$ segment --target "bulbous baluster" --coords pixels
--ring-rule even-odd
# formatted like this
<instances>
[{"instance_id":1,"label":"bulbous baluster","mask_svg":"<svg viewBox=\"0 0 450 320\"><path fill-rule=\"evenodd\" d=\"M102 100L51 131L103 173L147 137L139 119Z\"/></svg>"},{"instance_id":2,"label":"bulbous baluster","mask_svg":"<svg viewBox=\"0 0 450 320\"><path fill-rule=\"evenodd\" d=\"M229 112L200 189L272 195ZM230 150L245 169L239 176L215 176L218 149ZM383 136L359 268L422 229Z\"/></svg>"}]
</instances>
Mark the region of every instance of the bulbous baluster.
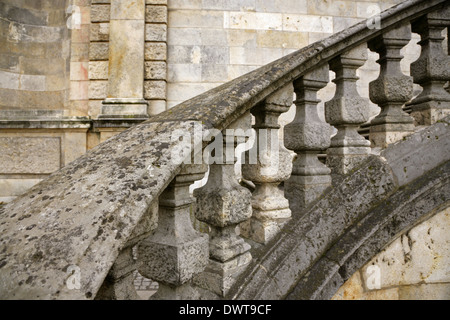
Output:
<instances>
[{"instance_id":1,"label":"bulbous baluster","mask_svg":"<svg viewBox=\"0 0 450 320\"><path fill-rule=\"evenodd\" d=\"M138 248L138 256L142 262L138 271L144 276L159 283L159 288L157 292L152 298L159 299L193 299L197 298L196 294L190 283L191 278L204 270L208 262L209 255L208 240L208 235L194 230L190 217L190 210L193 200L189 192L189 187L193 182L202 178L207 169L206 165L186 164L160 196L159 201L159 216L158 227L151 236L141 242Z\"/></svg>"},{"instance_id":2,"label":"bulbous baluster","mask_svg":"<svg viewBox=\"0 0 450 320\"><path fill-rule=\"evenodd\" d=\"M447 5L445 8L428 14L418 19L412 23L412 31L421 35L421 39L420 44L422 48L420 58L411 64L411 75L413 76L414 82L422 86L423 90L412 102L408 104L412 111L412 115L417 125L430 125L450 114L450 94L444 89L444 85L450 80L450 58L443 50L442 42L444 39L442 32L445 28L450 26L450 6Z\"/></svg>"},{"instance_id":3,"label":"bulbous baluster","mask_svg":"<svg viewBox=\"0 0 450 320\"><path fill-rule=\"evenodd\" d=\"M363 44L333 59L329 63L330 67L336 74L336 79L332 81L336 83L336 93L332 100L325 103L325 116L328 123L336 127L338 131L336 135L332 137L330 147L327 151L327 165L332 169L332 175L346 174L350 171L363 159L370 153L370 142L368 141L358 133L358 127L369 120L369 103L368 99L362 98L357 91L356 82L359 79L356 74L358 68L362 66L367 59L367 45Z\"/></svg>"},{"instance_id":4,"label":"bulbous baluster","mask_svg":"<svg viewBox=\"0 0 450 320\"><path fill-rule=\"evenodd\" d=\"M217 134L214 141L215 163L210 163L210 170L207 183L202 187L194 191L197 202L195 215L197 219L208 224L210 228L210 255L209 264L204 272L194 278L194 283L200 287L221 296L226 294L236 278L245 268L251 260L250 247L239 235L239 224L250 218L252 213L251 202L251 192L239 184L235 174L235 166L236 158L234 154L239 136L239 129L250 128L250 114L229 126L227 130Z\"/></svg>"},{"instance_id":5,"label":"bulbous baluster","mask_svg":"<svg viewBox=\"0 0 450 320\"><path fill-rule=\"evenodd\" d=\"M378 104L381 109L381 113L371 121L370 132L369 136L373 147L378 147L385 148L389 144L393 143L400 140L414 130L413 118L403 111L402 107L404 103L410 100L413 95L413 82L412 77L403 74L400 67L400 62L403 57L399 52L411 39L411 30L410 25L405 25L387 32L374 39L368 43L369 49L378 53L380 57L377 62L380 64L380 76L369 84L369 92L371 101Z\"/></svg>"},{"instance_id":6,"label":"bulbous baluster","mask_svg":"<svg viewBox=\"0 0 450 320\"><path fill-rule=\"evenodd\" d=\"M318 160L318 153L326 149L330 146L331 126L319 118L317 106L320 101L317 98L317 91L326 86L329 80L329 72L328 65L324 65L306 74L294 82L294 86L296 97L296 113L294 121L284 127L284 140L287 148L296 152L297 157L294 163L291 176L285 183L285 197L289 199L290 207L294 214L300 214L304 208L321 194L331 183L330 169Z\"/></svg>"},{"instance_id":7,"label":"bulbous baluster","mask_svg":"<svg viewBox=\"0 0 450 320\"><path fill-rule=\"evenodd\" d=\"M251 112L255 117L255 123L253 127L256 131L255 141L251 150L247 151L245 155L245 163L242 167L244 178L253 182L256 188L252 195L252 218L240 225L243 236L259 243L265 244L277 234L281 226L292 216L288 201L279 188L279 184L289 178L292 168L292 156L279 140L278 132L280 127L277 120L282 113L288 111L292 104L293 90L292 83L274 93L261 104L254 107Z\"/></svg>"}]
</instances>

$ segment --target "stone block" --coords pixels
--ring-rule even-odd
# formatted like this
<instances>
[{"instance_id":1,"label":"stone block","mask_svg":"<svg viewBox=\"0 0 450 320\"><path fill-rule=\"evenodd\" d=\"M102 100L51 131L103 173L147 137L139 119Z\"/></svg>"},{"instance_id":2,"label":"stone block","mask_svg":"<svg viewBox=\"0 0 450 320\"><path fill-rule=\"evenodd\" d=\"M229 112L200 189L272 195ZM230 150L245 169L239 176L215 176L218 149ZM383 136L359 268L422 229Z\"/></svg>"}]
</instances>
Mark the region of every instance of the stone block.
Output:
<instances>
[{"instance_id":1,"label":"stone block","mask_svg":"<svg viewBox=\"0 0 450 320\"><path fill-rule=\"evenodd\" d=\"M150 41L165 42L167 39L167 26L164 24L146 24L145 27L145 41Z\"/></svg>"},{"instance_id":2,"label":"stone block","mask_svg":"<svg viewBox=\"0 0 450 320\"><path fill-rule=\"evenodd\" d=\"M109 43L105 42L91 42L89 45L89 60L93 61L94 60L108 60L109 58Z\"/></svg>"},{"instance_id":3,"label":"stone block","mask_svg":"<svg viewBox=\"0 0 450 320\"><path fill-rule=\"evenodd\" d=\"M48 174L58 170L61 166L61 139L57 137L0 137L0 163L2 163L1 174Z\"/></svg>"},{"instance_id":4,"label":"stone block","mask_svg":"<svg viewBox=\"0 0 450 320\"><path fill-rule=\"evenodd\" d=\"M88 72L89 66L89 62L70 62L70 80L88 80L89 78Z\"/></svg>"},{"instance_id":5,"label":"stone block","mask_svg":"<svg viewBox=\"0 0 450 320\"><path fill-rule=\"evenodd\" d=\"M450 282L450 277L446 269L450 262L450 256L447 245L450 240L450 235L446 230L450 224L450 209L446 209L420 224L398 238L364 266L361 270L363 278L363 282L367 282L372 275L372 271L367 269L371 266L376 266L379 271L379 288L383 289L394 286L405 285L412 285L422 283L443 283Z\"/></svg>"},{"instance_id":6,"label":"stone block","mask_svg":"<svg viewBox=\"0 0 450 320\"><path fill-rule=\"evenodd\" d=\"M228 77L227 79L228 81L236 78L240 76L250 72L258 68L258 66L242 65L229 65L227 66L228 70Z\"/></svg>"},{"instance_id":7,"label":"stone block","mask_svg":"<svg viewBox=\"0 0 450 320\"><path fill-rule=\"evenodd\" d=\"M20 60L20 69L22 74L39 75L60 74L65 72L66 60L61 58L57 59L36 59L21 57Z\"/></svg>"},{"instance_id":8,"label":"stone block","mask_svg":"<svg viewBox=\"0 0 450 320\"><path fill-rule=\"evenodd\" d=\"M156 80L147 80L145 81L144 82L144 98L147 99L153 100L154 99L166 99L166 81Z\"/></svg>"},{"instance_id":9,"label":"stone block","mask_svg":"<svg viewBox=\"0 0 450 320\"><path fill-rule=\"evenodd\" d=\"M333 18L330 16L312 16L306 15L288 14L284 14L282 24L283 30L288 31L312 32L319 33L333 33Z\"/></svg>"},{"instance_id":10,"label":"stone block","mask_svg":"<svg viewBox=\"0 0 450 320\"><path fill-rule=\"evenodd\" d=\"M70 100L84 100L89 99L89 87L90 81L86 81L82 80L84 81L70 81L70 92L69 96Z\"/></svg>"},{"instance_id":11,"label":"stone block","mask_svg":"<svg viewBox=\"0 0 450 320\"><path fill-rule=\"evenodd\" d=\"M89 64L89 79L100 80L108 79L108 66L109 62L107 61L90 61Z\"/></svg>"},{"instance_id":12,"label":"stone block","mask_svg":"<svg viewBox=\"0 0 450 320\"><path fill-rule=\"evenodd\" d=\"M167 100L176 101L184 101L189 99L195 96L205 92L217 86L217 83L169 83L167 93Z\"/></svg>"},{"instance_id":13,"label":"stone block","mask_svg":"<svg viewBox=\"0 0 450 320\"><path fill-rule=\"evenodd\" d=\"M334 32L338 32L343 30L361 21L361 19L354 18L348 17L335 16L334 18L333 16L333 28Z\"/></svg>"},{"instance_id":14,"label":"stone block","mask_svg":"<svg viewBox=\"0 0 450 320\"><path fill-rule=\"evenodd\" d=\"M91 22L106 22L110 20L110 12L111 6L109 5L97 4L99 5L92 5L91 8L91 14L90 12L91 18Z\"/></svg>"},{"instance_id":15,"label":"stone block","mask_svg":"<svg viewBox=\"0 0 450 320\"><path fill-rule=\"evenodd\" d=\"M405 138L404 141L399 141L381 152L381 156L385 158L389 163L398 180L400 185L404 185L412 181L422 175L427 171L433 168L442 162L447 160L450 153L449 125L446 123L440 123L432 127L427 127ZM424 144L425 147L417 151L417 144ZM421 165L417 165L420 160Z\"/></svg>"},{"instance_id":16,"label":"stone block","mask_svg":"<svg viewBox=\"0 0 450 320\"><path fill-rule=\"evenodd\" d=\"M308 39L308 34L306 33L278 31L267 30L267 31L258 30L257 35L257 43L258 47L288 48L292 48L299 49L309 44Z\"/></svg>"},{"instance_id":17,"label":"stone block","mask_svg":"<svg viewBox=\"0 0 450 320\"><path fill-rule=\"evenodd\" d=\"M151 23L167 23L168 16L167 15L167 6L154 6L156 5L151 6L147 5L145 9L145 21Z\"/></svg>"},{"instance_id":18,"label":"stone block","mask_svg":"<svg viewBox=\"0 0 450 320\"><path fill-rule=\"evenodd\" d=\"M55 91L51 92L39 91L26 91L22 90L17 92L18 98L18 106L34 106L35 109L53 109L51 110L59 109L63 109L66 98L66 91Z\"/></svg>"},{"instance_id":19,"label":"stone block","mask_svg":"<svg viewBox=\"0 0 450 320\"><path fill-rule=\"evenodd\" d=\"M146 0L145 3L149 5L167 5L168 1L169 0Z\"/></svg>"},{"instance_id":20,"label":"stone block","mask_svg":"<svg viewBox=\"0 0 450 320\"><path fill-rule=\"evenodd\" d=\"M185 46L202 45L202 34L203 30L199 28L174 28L168 27L167 43L170 45L179 46Z\"/></svg>"},{"instance_id":21,"label":"stone block","mask_svg":"<svg viewBox=\"0 0 450 320\"><path fill-rule=\"evenodd\" d=\"M249 48L235 47L229 47L230 55L230 64L245 65L256 65L260 66L271 62L281 57L283 53L282 48L260 48L257 50Z\"/></svg>"},{"instance_id":22,"label":"stone block","mask_svg":"<svg viewBox=\"0 0 450 320\"><path fill-rule=\"evenodd\" d=\"M170 64L199 64L202 58L203 51L201 46L168 46L168 59L167 59Z\"/></svg>"},{"instance_id":23,"label":"stone block","mask_svg":"<svg viewBox=\"0 0 450 320\"><path fill-rule=\"evenodd\" d=\"M19 101L18 96L15 89L6 89L0 88L0 106L5 108L6 109L17 107L19 106L18 99Z\"/></svg>"},{"instance_id":24,"label":"stone block","mask_svg":"<svg viewBox=\"0 0 450 320\"><path fill-rule=\"evenodd\" d=\"M222 64L224 65L229 63L229 52L228 47L208 46L202 46L201 49L201 54L200 63L203 64Z\"/></svg>"},{"instance_id":25,"label":"stone block","mask_svg":"<svg viewBox=\"0 0 450 320\"><path fill-rule=\"evenodd\" d=\"M204 82L218 82L223 83L227 79L228 73L228 69L226 64L223 64L205 63L201 65L201 80Z\"/></svg>"},{"instance_id":26,"label":"stone block","mask_svg":"<svg viewBox=\"0 0 450 320\"><path fill-rule=\"evenodd\" d=\"M70 51L71 57L71 61L78 62L84 61L88 61L89 59L89 43L72 43L71 46L71 53Z\"/></svg>"},{"instance_id":27,"label":"stone block","mask_svg":"<svg viewBox=\"0 0 450 320\"><path fill-rule=\"evenodd\" d=\"M86 151L86 131L65 131L64 134L64 149L63 153L64 161L64 166L68 164L83 155Z\"/></svg>"},{"instance_id":28,"label":"stone block","mask_svg":"<svg viewBox=\"0 0 450 320\"><path fill-rule=\"evenodd\" d=\"M256 11L261 12L278 13L276 12L283 13L299 13L306 14L308 6L306 5L311 1L303 0L273 0L269 1L265 0L255 0L255 7Z\"/></svg>"},{"instance_id":29,"label":"stone block","mask_svg":"<svg viewBox=\"0 0 450 320\"><path fill-rule=\"evenodd\" d=\"M255 48L257 45L257 35L256 30L246 30L232 29L228 29L227 31L226 29L227 35L227 41L229 46L231 47L235 46L240 47L246 47Z\"/></svg>"},{"instance_id":30,"label":"stone block","mask_svg":"<svg viewBox=\"0 0 450 320\"><path fill-rule=\"evenodd\" d=\"M57 91L64 90L69 88L68 79L63 75L48 75L46 76L45 77L45 86L47 91Z\"/></svg>"},{"instance_id":31,"label":"stone block","mask_svg":"<svg viewBox=\"0 0 450 320\"><path fill-rule=\"evenodd\" d=\"M180 27L193 28L197 27L204 28L222 28L224 23L223 12L218 11L202 10L170 10L168 16L168 23L171 27L175 27L182 28Z\"/></svg>"},{"instance_id":32,"label":"stone block","mask_svg":"<svg viewBox=\"0 0 450 320\"><path fill-rule=\"evenodd\" d=\"M409 286L402 286L398 288L398 294L399 300L448 300L450 296L450 283L437 283L433 284L424 284Z\"/></svg>"},{"instance_id":33,"label":"stone block","mask_svg":"<svg viewBox=\"0 0 450 320\"><path fill-rule=\"evenodd\" d=\"M106 98L107 94L107 91L108 81L99 80L97 81L89 81L89 89L88 93L89 99L102 99Z\"/></svg>"},{"instance_id":34,"label":"stone block","mask_svg":"<svg viewBox=\"0 0 450 320\"><path fill-rule=\"evenodd\" d=\"M110 66L109 70L108 97L129 98L141 99L143 95L143 88L142 84L144 80L144 67L143 63L144 59L144 20L112 20L110 24L110 33L109 62Z\"/></svg>"},{"instance_id":35,"label":"stone block","mask_svg":"<svg viewBox=\"0 0 450 320\"><path fill-rule=\"evenodd\" d=\"M169 6L172 9L201 9L202 7L202 1L204 0L171 0Z\"/></svg>"},{"instance_id":36,"label":"stone block","mask_svg":"<svg viewBox=\"0 0 450 320\"><path fill-rule=\"evenodd\" d=\"M268 30L282 30L283 24L283 18L282 14L276 13L249 12L248 12L229 12L229 28L234 29L245 29Z\"/></svg>"},{"instance_id":37,"label":"stone block","mask_svg":"<svg viewBox=\"0 0 450 320\"><path fill-rule=\"evenodd\" d=\"M19 89L19 76L21 76L17 73L8 72L0 70L0 88L5 89L11 89L15 90Z\"/></svg>"},{"instance_id":38,"label":"stone block","mask_svg":"<svg viewBox=\"0 0 450 320\"><path fill-rule=\"evenodd\" d=\"M132 2L126 1L115 0L111 0L110 13L111 11L111 20L143 20L145 15L145 0L137 0Z\"/></svg>"},{"instance_id":39,"label":"stone block","mask_svg":"<svg viewBox=\"0 0 450 320\"><path fill-rule=\"evenodd\" d=\"M144 71L144 79L149 80L166 80L167 70L166 62L160 61L147 61L145 62Z\"/></svg>"},{"instance_id":40,"label":"stone block","mask_svg":"<svg viewBox=\"0 0 450 320\"><path fill-rule=\"evenodd\" d=\"M222 47L224 46L228 46L227 35L225 30L221 29L202 29L201 32L201 44L207 46L218 46Z\"/></svg>"},{"instance_id":41,"label":"stone block","mask_svg":"<svg viewBox=\"0 0 450 320\"><path fill-rule=\"evenodd\" d=\"M202 65L198 64L176 64L170 63L168 66L168 71L167 80L170 82L201 82L202 76Z\"/></svg>"},{"instance_id":42,"label":"stone block","mask_svg":"<svg viewBox=\"0 0 450 320\"><path fill-rule=\"evenodd\" d=\"M147 60L166 60L167 58L167 45L164 43L145 43L144 59Z\"/></svg>"}]
</instances>

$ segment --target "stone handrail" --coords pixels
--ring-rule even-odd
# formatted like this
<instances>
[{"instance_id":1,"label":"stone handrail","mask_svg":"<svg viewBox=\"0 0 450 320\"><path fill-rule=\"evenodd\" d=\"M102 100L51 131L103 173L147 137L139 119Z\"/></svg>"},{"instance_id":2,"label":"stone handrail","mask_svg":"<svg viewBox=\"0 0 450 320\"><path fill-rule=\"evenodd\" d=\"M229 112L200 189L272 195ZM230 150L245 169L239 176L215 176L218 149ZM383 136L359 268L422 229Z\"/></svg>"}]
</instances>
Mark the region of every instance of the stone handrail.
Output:
<instances>
[{"instance_id":1,"label":"stone handrail","mask_svg":"<svg viewBox=\"0 0 450 320\"><path fill-rule=\"evenodd\" d=\"M364 62L364 45L368 43L371 50L378 51L377 47L371 47L371 41L392 31L394 39L398 28L440 8L446 0L409 0L381 13L380 28L369 28L365 21L280 59L185 102L108 140L66 166L0 209L0 298L19 299L81 299L104 298L132 299L137 297L130 286L132 273L136 268L160 282L159 298L195 297L187 284L192 277L199 287L209 289L209 283L219 282L215 295L223 296L232 283L232 276L223 272L224 266L241 272L251 258L248 244L232 233L233 228L251 218L251 205L254 213L258 195L273 190L290 175L264 175L259 171L242 173L256 183L257 191L253 195L230 178L234 161L221 165L211 164L208 184L197 192L197 218L209 224L211 230L210 239L192 229L187 222L191 200L188 189L189 185L203 176L207 168L201 165L186 165L185 143L180 139L174 139L174 131L194 137L198 128L205 130L249 127L248 116L250 109L256 117L256 126L277 133L277 117L290 106L293 90L297 95L297 107L313 107L317 104L314 93L326 84L327 64L339 75L336 80L338 88L347 89L355 79L353 72ZM301 168L311 165L318 177L316 194L329 184L329 172L307 155L328 148L327 143L316 142L310 147L295 140L296 130L287 128L289 136L286 145L299 155L293 171L298 177L303 174ZM348 173L347 159L339 153L351 139L355 125L366 120L350 121L331 116L328 120L340 130L330 146L338 151L328 155L333 175ZM239 217L215 217L205 214L209 201L218 189L226 190L228 196L244 199L233 212ZM292 210L297 212L310 201L284 207L280 198L276 207L260 207L260 219L279 220L280 228ZM402 100L386 101L377 96L374 101L387 110L396 110ZM418 71L417 82L432 91L444 80L424 81ZM189 150L202 150L208 142L194 139ZM131 248L139 243L140 266L135 264ZM365 156L369 153L367 144L361 141L353 145ZM247 235L252 237L252 230L260 227L257 220L247 225ZM264 243L270 240L272 228L267 235L253 240ZM297 198L286 183L287 199ZM338 106L341 97L337 95L329 107ZM208 251L215 262L208 264ZM315 122L316 118L312 116L304 120ZM302 119L298 118L293 122L300 125ZM426 100L426 91L419 104ZM408 132L407 124L402 130ZM274 218L273 212L281 214Z\"/></svg>"}]
</instances>

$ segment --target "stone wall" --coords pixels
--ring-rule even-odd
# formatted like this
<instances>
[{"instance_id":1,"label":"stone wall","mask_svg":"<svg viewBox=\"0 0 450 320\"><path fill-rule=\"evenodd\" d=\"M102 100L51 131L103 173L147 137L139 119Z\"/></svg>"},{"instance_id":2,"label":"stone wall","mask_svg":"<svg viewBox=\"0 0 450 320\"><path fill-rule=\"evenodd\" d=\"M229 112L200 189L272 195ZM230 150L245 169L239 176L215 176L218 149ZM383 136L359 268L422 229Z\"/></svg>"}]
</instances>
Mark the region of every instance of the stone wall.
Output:
<instances>
[{"instance_id":1,"label":"stone wall","mask_svg":"<svg viewBox=\"0 0 450 320\"><path fill-rule=\"evenodd\" d=\"M68 0L44 0L40 1L28 0L2 0L0 6L0 110L60 110L64 109L67 98L69 85L68 81L69 69L70 40L68 31L66 27L66 11Z\"/></svg>"},{"instance_id":2,"label":"stone wall","mask_svg":"<svg viewBox=\"0 0 450 320\"><path fill-rule=\"evenodd\" d=\"M374 14L377 9L383 10L402 1L398 0L368 1L282 0L197 0L193 1L177 0L169 0L168 31L167 39L168 47L168 78L167 100L169 108L181 102L259 67L265 64L348 27ZM361 95L368 97L368 83L377 78L379 69L375 61L377 57L372 53L367 64L360 71L361 79L358 83ZM319 98L325 101L331 99L334 94L334 83L319 92ZM284 125L292 120L294 109L280 117ZM403 52L413 51L413 57L408 57L409 62L416 60L419 50L410 47ZM405 63L405 71L409 73L409 64ZM377 114L379 109L374 106L373 115Z\"/></svg>"},{"instance_id":3,"label":"stone wall","mask_svg":"<svg viewBox=\"0 0 450 320\"><path fill-rule=\"evenodd\" d=\"M416 226L406 233L399 236L362 268L353 275L338 291L332 299L337 300L414 300L419 299L446 300L450 299L450 251L449 247L450 237L448 230L450 223L450 209L447 208Z\"/></svg>"}]
</instances>

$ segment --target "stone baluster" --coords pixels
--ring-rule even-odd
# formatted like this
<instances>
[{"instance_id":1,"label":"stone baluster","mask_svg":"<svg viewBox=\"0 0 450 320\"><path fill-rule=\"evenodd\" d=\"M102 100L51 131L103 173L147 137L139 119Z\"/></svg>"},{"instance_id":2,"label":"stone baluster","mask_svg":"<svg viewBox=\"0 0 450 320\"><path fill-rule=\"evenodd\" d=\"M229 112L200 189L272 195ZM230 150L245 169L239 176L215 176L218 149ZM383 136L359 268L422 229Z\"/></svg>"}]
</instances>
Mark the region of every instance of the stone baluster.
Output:
<instances>
[{"instance_id":1,"label":"stone baluster","mask_svg":"<svg viewBox=\"0 0 450 320\"><path fill-rule=\"evenodd\" d=\"M152 298L173 300L182 299L193 299L197 298L190 282L191 278L196 274L202 272L208 263L209 254L208 243L208 235L194 230L190 217L190 211L193 200L189 192L189 187L193 182L202 178L207 169L206 165L193 164L191 165L184 165L181 171L159 197L159 218L158 227L151 236L141 242L138 248L138 257L142 262L138 270L142 275L159 283L159 288L157 292Z\"/></svg>"},{"instance_id":2,"label":"stone baluster","mask_svg":"<svg viewBox=\"0 0 450 320\"><path fill-rule=\"evenodd\" d=\"M134 272L138 266L137 262L134 260L131 245L127 245L119 254L119 255L104 281L95 298L97 300L139 300L140 298L137 294L134 285Z\"/></svg>"},{"instance_id":3,"label":"stone baluster","mask_svg":"<svg viewBox=\"0 0 450 320\"><path fill-rule=\"evenodd\" d=\"M291 209L295 214L299 214L304 209L326 189L331 183L330 169L318 160L318 153L327 149L330 145L331 133L331 126L319 118L317 106L320 101L317 98L317 91L326 86L329 80L329 70L328 65L324 65L306 74L294 82L296 113L294 121L284 127L284 140L287 148L296 152L297 157L294 163L291 176L285 183L284 191L286 197L289 201Z\"/></svg>"},{"instance_id":4,"label":"stone baluster","mask_svg":"<svg viewBox=\"0 0 450 320\"><path fill-rule=\"evenodd\" d=\"M368 99L362 98L357 91L356 81L359 79L356 74L358 68L362 66L367 59L367 44L362 44L333 59L329 63L330 69L336 73L336 78L332 81L336 83L336 89L335 96L329 101L325 103L325 113L326 121L338 130L336 135L332 137L330 147L327 151L327 164L332 171L332 175L346 174L354 168L366 155L370 153L370 142L368 141L358 133L358 127L369 120L369 103Z\"/></svg>"},{"instance_id":5,"label":"stone baluster","mask_svg":"<svg viewBox=\"0 0 450 320\"><path fill-rule=\"evenodd\" d=\"M412 23L412 31L420 35L421 54L417 60L411 64L410 69L415 83L419 84L423 87L423 91L408 105L412 111L412 115L417 125L430 125L450 114L450 95L444 88L445 83L450 80L450 57L444 52L442 42L444 38L441 31L450 25L450 6L448 6L442 10L430 13L420 18Z\"/></svg>"},{"instance_id":6,"label":"stone baluster","mask_svg":"<svg viewBox=\"0 0 450 320\"><path fill-rule=\"evenodd\" d=\"M202 187L194 191L197 202L195 215L197 219L208 224L210 228L210 239L209 243L210 257L209 264L204 272L194 278L194 283L198 286L221 297L226 294L236 278L245 268L251 260L250 245L240 237L239 224L252 216L251 199L251 193L247 188L243 187L238 183L235 173L235 150L239 136L239 132L231 129L241 129L250 128L251 122L250 114L248 114L231 125L219 135L215 135L215 162L210 164L210 170L207 183Z\"/></svg>"},{"instance_id":7,"label":"stone baluster","mask_svg":"<svg viewBox=\"0 0 450 320\"><path fill-rule=\"evenodd\" d=\"M400 67L400 62L403 57L399 52L411 39L411 28L409 24L389 31L375 38L368 43L369 49L379 54L380 74L378 78L369 84L369 94L371 101L379 105L381 109L381 113L371 121L370 132L369 136L373 147L378 147L385 148L389 144L393 143L400 140L414 130L413 118L403 111L402 106L413 97L413 82L412 77L403 74Z\"/></svg>"},{"instance_id":8,"label":"stone baluster","mask_svg":"<svg viewBox=\"0 0 450 320\"><path fill-rule=\"evenodd\" d=\"M255 117L255 123L253 127L256 131L255 141L251 150L247 151L245 155L245 162L242 167L243 178L252 181L256 188L252 195L252 218L241 224L241 234L245 237L259 243L265 244L279 231L282 224L292 216L288 201L279 188L279 184L289 178L292 170L292 157L287 149L280 143L278 134L279 128L278 119L282 112L287 112L292 104L293 88L291 84L275 92L261 104L254 107L251 112Z\"/></svg>"}]
</instances>

